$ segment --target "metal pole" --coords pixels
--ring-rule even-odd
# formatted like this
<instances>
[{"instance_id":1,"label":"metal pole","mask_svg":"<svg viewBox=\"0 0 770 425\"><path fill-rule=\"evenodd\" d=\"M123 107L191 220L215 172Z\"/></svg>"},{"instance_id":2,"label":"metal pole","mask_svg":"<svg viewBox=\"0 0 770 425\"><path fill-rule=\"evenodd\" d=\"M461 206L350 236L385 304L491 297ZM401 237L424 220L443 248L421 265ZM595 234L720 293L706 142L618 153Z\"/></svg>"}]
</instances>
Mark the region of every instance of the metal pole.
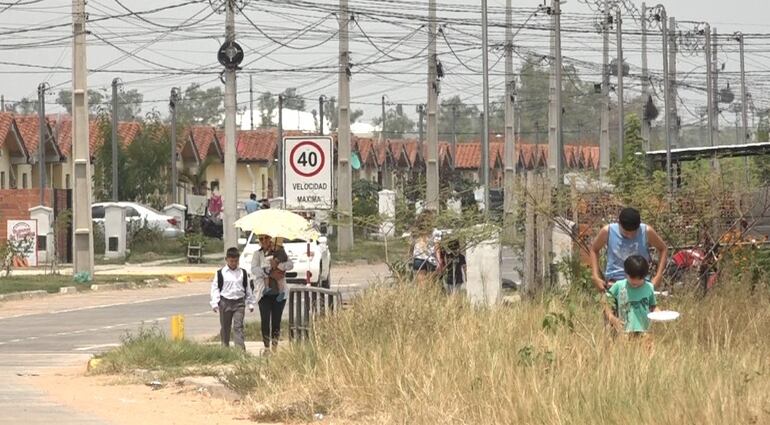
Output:
<instances>
[{"instance_id":1,"label":"metal pole","mask_svg":"<svg viewBox=\"0 0 770 425\"><path fill-rule=\"evenodd\" d=\"M253 75L249 74L249 83L250 105L250 130L254 130L255 126L254 121L254 100L253 79Z\"/></svg>"},{"instance_id":2,"label":"metal pole","mask_svg":"<svg viewBox=\"0 0 770 425\"><path fill-rule=\"evenodd\" d=\"M737 143L745 143L750 140L750 134L748 130L748 95L745 74L745 60L744 41L744 37L742 33L738 33L737 36L739 44L740 54L741 89L742 121L742 129L743 137L738 140Z\"/></svg>"},{"instance_id":3,"label":"metal pole","mask_svg":"<svg viewBox=\"0 0 770 425\"><path fill-rule=\"evenodd\" d=\"M490 209L489 198L489 186L490 182L489 167L489 83L488 42L488 19L487 0L482 0L482 59L483 81L483 107L481 147L482 155L481 162L483 191L484 213L488 214Z\"/></svg>"},{"instance_id":4,"label":"metal pole","mask_svg":"<svg viewBox=\"0 0 770 425\"><path fill-rule=\"evenodd\" d=\"M662 52L663 59L664 89L664 124L666 152L666 159L667 185L670 193L673 192L672 163L671 147L670 122L671 108L670 110L671 94L669 88L669 78L668 47L669 37L667 23L667 18L665 8L661 5L656 6L660 9L660 20L662 28L663 51Z\"/></svg>"},{"instance_id":5,"label":"metal pole","mask_svg":"<svg viewBox=\"0 0 770 425\"><path fill-rule=\"evenodd\" d=\"M513 41L512 18L512 0L506 0L506 43L505 60L506 72L505 118L504 175L505 182L504 187L504 232L509 240L512 240L515 235L514 214L516 201L515 192L516 165L515 160L514 107L515 85L513 66Z\"/></svg>"},{"instance_id":6,"label":"metal pole","mask_svg":"<svg viewBox=\"0 0 770 425\"><path fill-rule=\"evenodd\" d=\"M38 97L39 131L38 154L38 163L40 194L40 205L45 205L46 170L45 167L45 157L47 134L47 128L45 112L45 99L46 83L41 83L38 87Z\"/></svg>"},{"instance_id":7,"label":"metal pole","mask_svg":"<svg viewBox=\"0 0 770 425\"><path fill-rule=\"evenodd\" d=\"M112 82L112 124L111 128L112 132L112 179L111 183L112 187L112 198L113 202L118 202L119 198L118 191L119 187L118 176L118 128L119 124L118 109L118 85L120 81L117 77Z\"/></svg>"},{"instance_id":8,"label":"metal pole","mask_svg":"<svg viewBox=\"0 0 770 425\"><path fill-rule=\"evenodd\" d=\"M438 120L437 111L439 84L437 69L436 39L437 35L436 10L436 0L429 0L429 7L428 87L427 124L426 176L426 208L435 211L439 211L439 177L438 154Z\"/></svg>"},{"instance_id":9,"label":"metal pole","mask_svg":"<svg viewBox=\"0 0 770 425\"><path fill-rule=\"evenodd\" d=\"M421 104L417 106L417 111L419 116L418 125L418 137L420 145L420 147L422 147L424 142L424 114L425 110L424 105Z\"/></svg>"},{"instance_id":10,"label":"metal pole","mask_svg":"<svg viewBox=\"0 0 770 425\"><path fill-rule=\"evenodd\" d=\"M224 249L226 250L230 247L236 246L236 229L233 224L237 218L237 180L236 127L237 96L236 75L235 69L229 67L225 72L225 133L226 145L224 155L224 213ZM235 0L226 0L226 41L232 43L235 39Z\"/></svg>"},{"instance_id":11,"label":"metal pole","mask_svg":"<svg viewBox=\"0 0 770 425\"><path fill-rule=\"evenodd\" d=\"M278 94L278 116L277 139L277 153L278 159L276 169L277 191L280 197L283 197L285 193L283 185L284 179L284 160L285 162L283 144L283 95ZM286 204L284 199L284 205Z\"/></svg>"},{"instance_id":12,"label":"metal pole","mask_svg":"<svg viewBox=\"0 0 770 425\"><path fill-rule=\"evenodd\" d=\"M671 123L672 127L671 138L672 149L679 147L679 125L680 121L678 116L677 105L678 94L677 79L677 59L678 47L676 35L676 19L672 16L669 20L670 45L669 46L669 75L670 83L669 88L671 92Z\"/></svg>"},{"instance_id":13,"label":"metal pole","mask_svg":"<svg viewBox=\"0 0 770 425\"><path fill-rule=\"evenodd\" d=\"M338 252L348 252L353 249L354 241L352 218L352 199L351 164L350 115L349 106L350 100L349 35L350 16L348 6L348 0L340 0L339 35L339 78L338 91L339 107L338 114L339 119L338 130L338 177L337 198L340 221L338 228Z\"/></svg>"},{"instance_id":14,"label":"metal pole","mask_svg":"<svg viewBox=\"0 0 770 425\"><path fill-rule=\"evenodd\" d=\"M564 152L562 128L562 64L560 10L560 0L552 0L552 9L554 25L553 41L555 61L553 68L553 102L550 110L551 118L550 120L552 127L549 132L549 149L550 153L548 162L551 173L551 180L555 188L563 183L563 158Z\"/></svg>"},{"instance_id":15,"label":"metal pole","mask_svg":"<svg viewBox=\"0 0 770 425\"><path fill-rule=\"evenodd\" d=\"M708 146L714 147L714 126L713 121L715 116L714 111L715 104L714 100L712 60L710 55L711 47L711 33L709 24L706 24L704 31L705 42L704 43L704 50L706 62L706 75L707 99L708 131Z\"/></svg>"},{"instance_id":16,"label":"metal pole","mask_svg":"<svg viewBox=\"0 0 770 425\"><path fill-rule=\"evenodd\" d=\"M171 89L169 105L171 114L171 144L170 171L171 169L170 178L170 190L171 204L175 204L178 203L177 183L178 179L177 160L177 119L176 108L178 100L178 91L175 87Z\"/></svg>"},{"instance_id":17,"label":"metal pole","mask_svg":"<svg viewBox=\"0 0 770 425\"><path fill-rule=\"evenodd\" d=\"M642 35L641 44L642 54L641 58L642 76L641 80L642 90L642 100L643 98L641 115L642 119L642 125L641 134L643 141L645 151L650 151L650 121L645 118L645 114L646 106L650 98L649 89L650 80L649 79L648 60L647 49L647 10L646 3L643 2L641 6L641 29Z\"/></svg>"},{"instance_id":18,"label":"metal pole","mask_svg":"<svg viewBox=\"0 0 770 425\"><path fill-rule=\"evenodd\" d=\"M609 40L609 4L608 0L604 0L603 5L602 35L603 41L602 58L603 62L602 71L602 98L603 102L600 117L600 123L601 127L600 134L600 173L602 178L606 177L610 167L610 141L609 126L610 104L609 94L610 90Z\"/></svg>"},{"instance_id":19,"label":"metal pole","mask_svg":"<svg viewBox=\"0 0 770 425\"><path fill-rule=\"evenodd\" d=\"M720 97L719 93L718 76L719 72L718 59L718 34L716 28L712 28L712 38L711 38L713 69L712 79L712 84L714 108L713 110L714 116L712 121L714 126L713 134L714 145L719 145L719 117L720 113L719 104Z\"/></svg>"},{"instance_id":20,"label":"metal pole","mask_svg":"<svg viewBox=\"0 0 770 425\"><path fill-rule=\"evenodd\" d=\"M624 112L624 69L623 65L624 61L623 57L622 38L622 20L620 7L616 12L617 64L617 75L618 85L617 89L618 101L618 129L619 135L617 150L618 161L622 162L624 158L624 150L625 132L624 121L625 117Z\"/></svg>"},{"instance_id":21,"label":"metal pole","mask_svg":"<svg viewBox=\"0 0 770 425\"><path fill-rule=\"evenodd\" d=\"M386 114L385 103L385 95L383 95L381 99L381 122L380 141L384 141L385 139Z\"/></svg>"},{"instance_id":22,"label":"metal pole","mask_svg":"<svg viewBox=\"0 0 770 425\"><path fill-rule=\"evenodd\" d=\"M456 127L457 109L457 105L453 103L452 108L452 118L451 122L452 130L452 144L451 149L452 147L453 168L454 170L456 160L457 140Z\"/></svg>"},{"instance_id":23,"label":"metal pole","mask_svg":"<svg viewBox=\"0 0 770 425\"><path fill-rule=\"evenodd\" d=\"M324 134L324 124L323 120L324 114L324 100L325 100L323 95L319 96L319 123L320 135L323 136Z\"/></svg>"},{"instance_id":24,"label":"metal pole","mask_svg":"<svg viewBox=\"0 0 770 425\"><path fill-rule=\"evenodd\" d=\"M73 91L72 102L73 120L72 124L73 144L73 175L74 179L73 196L73 274L86 273L92 276L94 271L93 242L91 207L92 192L91 187L91 174L89 144L89 126L87 90L86 29L86 23L85 0L73 0Z\"/></svg>"}]
</instances>

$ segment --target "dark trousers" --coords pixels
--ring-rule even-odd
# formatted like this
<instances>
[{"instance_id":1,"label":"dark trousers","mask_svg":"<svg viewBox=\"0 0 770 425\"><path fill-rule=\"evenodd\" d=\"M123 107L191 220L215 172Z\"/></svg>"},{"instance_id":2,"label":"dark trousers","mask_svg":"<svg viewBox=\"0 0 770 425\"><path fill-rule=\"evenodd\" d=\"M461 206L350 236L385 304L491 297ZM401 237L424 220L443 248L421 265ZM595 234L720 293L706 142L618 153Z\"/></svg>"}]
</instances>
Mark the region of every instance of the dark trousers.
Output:
<instances>
[{"instance_id":1,"label":"dark trousers","mask_svg":"<svg viewBox=\"0 0 770 425\"><path fill-rule=\"evenodd\" d=\"M234 344L239 347L245 349L244 334L245 298L232 300L221 297L219 304L220 322L221 328L220 333L222 345L229 346L231 334L231 330L234 331Z\"/></svg>"},{"instance_id":2,"label":"dark trousers","mask_svg":"<svg viewBox=\"0 0 770 425\"><path fill-rule=\"evenodd\" d=\"M280 330L282 315L286 300L278 301L278 295L264 295L258 303L261 319L261 331L265 347L269 349L272 339L272 345L277 346L280 335Z\"/></svg>"}]
</instances>

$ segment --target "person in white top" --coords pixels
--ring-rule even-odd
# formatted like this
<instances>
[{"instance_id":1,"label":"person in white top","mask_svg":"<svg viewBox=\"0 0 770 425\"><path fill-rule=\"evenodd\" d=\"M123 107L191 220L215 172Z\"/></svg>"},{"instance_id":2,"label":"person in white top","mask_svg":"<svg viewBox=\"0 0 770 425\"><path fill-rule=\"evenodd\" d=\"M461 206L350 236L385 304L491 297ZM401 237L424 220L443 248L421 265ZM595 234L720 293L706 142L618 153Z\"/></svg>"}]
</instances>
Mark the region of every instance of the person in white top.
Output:
<instances>
[{"instance_id":1,"label":"person in white top","mask_svg":"<svg viewBox=\"0 0 770 425\"><path fill-rule=\"evenodd\" d=\"M244 332L243 333L245 310L247 304L250 312L254 312L255 301L253 284L249 280L249 276L247 271L238 267L239 257L240 255L238 249L233 247L228 249L226 255L226 266L216 272L212 284L210 293L211 297L210 304L215 313L219 313L221 326L220 333L222 345L228 347L231 335L231 328L234 332L234 345L245 349Z\"/></svg>"},{"instance_id":2,"label":"person in white top","mask_svg":"<svg viewBox=\"0 0 770 425\"><path fill-rule=\"evenodd\" d=\"M251 272L255 282L255 296L258 301L261 320L261 330L265 349L277 348L280 333L281 319L288 295L288 287L285 277L285 272L293 269L293 264L281 247L281 238L275 240L265 235L260 235L258 239L260 243L260 249L252 256Z\"/></svg>"}]
</instances>

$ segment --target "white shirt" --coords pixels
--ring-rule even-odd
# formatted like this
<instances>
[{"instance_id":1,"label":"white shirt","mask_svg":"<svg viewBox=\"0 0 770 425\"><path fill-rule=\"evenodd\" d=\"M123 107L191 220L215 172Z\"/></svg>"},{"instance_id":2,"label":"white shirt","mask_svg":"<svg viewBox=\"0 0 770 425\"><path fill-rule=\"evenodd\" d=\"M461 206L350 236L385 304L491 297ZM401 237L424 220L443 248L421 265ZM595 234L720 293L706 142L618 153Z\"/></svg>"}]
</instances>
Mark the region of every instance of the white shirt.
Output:
<instances>
[{"instance_id":1,"label":"white shirt","mask_svg":"<svg viewBox=\"0 0 770 425\"><path fill-rule=\"evenodd\" d=\"M219 301L223 297L230 300L235 300L246 297L246 303L251 310L256 303L251 285L247 283L247 289L244 294L243 275L243 271L240 267L233 270L226 266L221 269L223 277L223 286L221 292L219 291L217 273L215 273L210 291L211 297L210 304L212 308L218 308Z\"/></svg>"},{"instance_id":2,"label":"white shirt","mask_svg":"<svg viewBox=\"0 0 770 425\"><path fill-rule=\"evenodd\" d=\"M265 279L268 275L265 271L270 265L266 258L265 254L261 248L255 252L252 258L251 269L252 276L255 281L255 291L257 299L261 299L264 294L265 286ZM277 268L282 271L289 271L293 269L293 263L290 258L285 262L279 264ZM285 277L278 281L279 292L286 295L288 291L288 286Z\"/></svg>"}]
</instances>

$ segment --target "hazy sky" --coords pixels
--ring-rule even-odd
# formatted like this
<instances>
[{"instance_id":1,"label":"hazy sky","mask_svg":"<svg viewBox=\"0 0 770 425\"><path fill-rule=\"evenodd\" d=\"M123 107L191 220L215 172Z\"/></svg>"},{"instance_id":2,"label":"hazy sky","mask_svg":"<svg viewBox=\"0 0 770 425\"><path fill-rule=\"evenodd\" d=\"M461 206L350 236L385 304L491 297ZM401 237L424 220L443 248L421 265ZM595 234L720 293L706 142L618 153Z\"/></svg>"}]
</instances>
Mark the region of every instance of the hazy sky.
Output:
<instances>
[{"instance_id":1,"label":"hazy sky","mask_svg":"<svg viewBox=\"0 0 770 425\"><path fill-rule=\"evenodd\" d=\"M120 0L125 7L136 12L185 3L191 4L152 14L141 15L147 22L135 16L98 20L127 12L116 0L89 0L87 7L91 20L88 53L89 74L90 87L107 90L112 79L119 76L129 88L137 88L145 94L144 113L156 108L165 114L170 87L198 82L206 86L220 85L216 55L224 30L224 15L213 14L208 1L168 0ZM249 72L253 77L255 92L279 92L288 87L298 87L301 94L312 100L322 94L336 97L337 25L333 11L338 3L330 0L306 0L304 7L288 7L283 4L297 2L251 0L243 13L273 40L268 39L240 14L237 18L238 41L246 48L246 58L239 79L239 108L248 106ZM366 123L379 114L380 96L386 94L390 103L404 103L406 112L414 113L414 104L426 102L426 33L416 15L427 16L427 0L350 0L351 9L363 8L357 19L362 29L351 26L351 54L354 64L351 91L353 107L363 109ZM0 73L4 76L0 91L8 101L35 96L38 83L45 81L54 87L48 101L52 102L60 88L70 88L71 45L70 26L40 29L71 22L71 0L22 0L19 5L0 12L1 49L6 53L0 61ZM669 14L681 21L708 21L724 35L740 30L747 34L769 34L768 37L747 38L746 59L750 88L758 107L770 107L770 97L763 97L770 71L770 2L739 0L677 0L666 3ZM446 23L445 33L449 43L438 37L438 52L447 74L442 84L442 97L459 95L472 104L481 102L479 5L462 0L438 1L439 23ZM564 57L575 60L584 81L600 81L595 64L600 63L601 36L592 31L596 13L583 1L571 0L563 4ZM490 59L493 99L503 94L502 28L504 0L489 0L490 21L499 25L490 30ZM521 31L513 41L522 57L529 53L548 55L548 32L529 28ZM679 72L686 83L696 87L703 84L705 59L694 52L684 52L678 59ZM634 33L640 26L628 15L624 19L625 56L637 73L641 60L640 37ZM546 25L548 21L542 13L529 19L528 9L534 11L540 2L514 0L515 24ZM737 86L737 57L735 42L720 51L720 61L725 64L725 78ZM703 99L696 88L680 92L684 105L694 111ZM660 38L650 37L650 67L660 69ZM627 96L638 94L639 81L628 81ZM679 24L683 32L696 27L694 23ZM308 101L308 110L317 108L317 100ZM54 105L47 106L51 113L60 110ZM175 30L175 26L192 24L196 25ZM517 56L515 61L517 69L523 60ZM616 55L612 36L611 57ZM281 47L279 41L295 48ZM640 8L641 2L630 1Z\"/></svg>"}]
</instances>

